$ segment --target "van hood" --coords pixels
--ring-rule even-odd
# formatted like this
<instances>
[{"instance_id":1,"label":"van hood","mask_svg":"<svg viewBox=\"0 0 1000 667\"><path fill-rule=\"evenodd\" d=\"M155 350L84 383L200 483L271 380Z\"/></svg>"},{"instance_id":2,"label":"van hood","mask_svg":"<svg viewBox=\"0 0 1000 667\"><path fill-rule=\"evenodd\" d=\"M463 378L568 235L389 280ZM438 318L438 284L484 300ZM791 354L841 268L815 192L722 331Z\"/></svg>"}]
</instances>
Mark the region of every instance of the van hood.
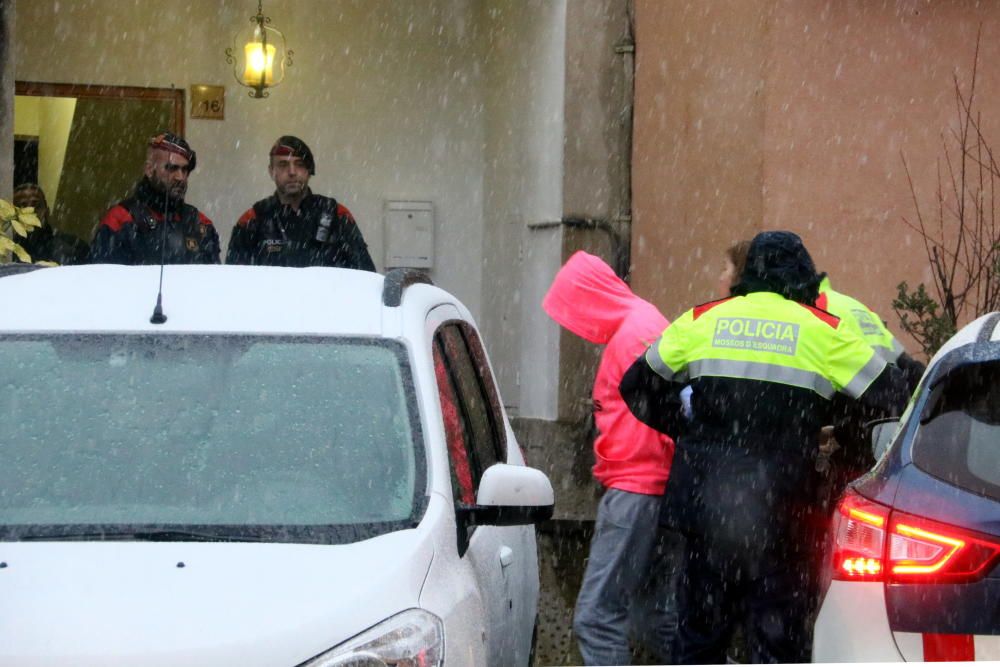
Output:
<instances>
[{"instance_id":1,"label":"van hood","mask_svg":"<svg viewBox=\"0 0 1000 667\"><path fill-rule=\"evenodd\" d=\"M331 648L399 611L417 606L420 589L432 560L432 546L425 531L406 530L347 545L312 545L243 543L55 542L0 542L0 617L0 664L33 665L225 665L293 666Z\"/></svg>"}]
</instances>

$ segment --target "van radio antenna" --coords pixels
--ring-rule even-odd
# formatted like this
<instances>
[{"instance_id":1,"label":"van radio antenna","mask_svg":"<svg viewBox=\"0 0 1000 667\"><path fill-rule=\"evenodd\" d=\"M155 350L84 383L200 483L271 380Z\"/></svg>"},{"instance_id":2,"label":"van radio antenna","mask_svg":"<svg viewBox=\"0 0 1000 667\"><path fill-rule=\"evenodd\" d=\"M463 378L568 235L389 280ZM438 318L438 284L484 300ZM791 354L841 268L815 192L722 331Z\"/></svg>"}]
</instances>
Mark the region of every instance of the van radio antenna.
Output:
<instances>
[{"instance_id":1,"label":"van radio antenna","mask_svg":"<svg viewBox=\"0 0 1000 667\"><path fill-rule=\"evenodd\" d=\"M170 222L170 190L169 185L164 188L164 203L163 220L161 232L161 256L158 293L153 313L150 319L151 324L162 324L166 322L167 318L163 311L162 302L162 290L165 261L165 254L167 239L167 228Z\"/></svg>"},{"instance_id":2,"label":"van radio antenna","mask_svg":"<svg viewBox=\"0 0 1000 667\"><path fill-rule=\"evenodd\" d=\"M167 318L163 311L162 304L162 290L165 261L165 252L167 236L166 231L169 221L169 187L165 189L164 204L164 218L161 233L161 256L158 293L153 313L150 319L151 324L162 324L166 322Z\"/></svg>"}]
</instances>

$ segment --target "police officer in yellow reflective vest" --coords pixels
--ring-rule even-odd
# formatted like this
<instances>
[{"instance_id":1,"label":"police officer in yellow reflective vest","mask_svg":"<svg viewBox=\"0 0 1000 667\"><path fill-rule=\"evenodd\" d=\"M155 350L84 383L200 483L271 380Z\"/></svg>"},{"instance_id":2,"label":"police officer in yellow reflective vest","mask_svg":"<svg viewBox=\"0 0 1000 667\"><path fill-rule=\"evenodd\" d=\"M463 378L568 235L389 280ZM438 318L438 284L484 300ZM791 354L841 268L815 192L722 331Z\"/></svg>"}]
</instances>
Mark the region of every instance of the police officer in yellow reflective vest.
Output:
<instances>
[{"instance_id":1,"label":"police officer in yellow reflective vest","mask_svg":"<svg viewBox=\"0 0 1000 667\"><path fill-rule=\"evenodd\" d=\"M905 377L908 394L915 389L925 369L925 365L909 355L876 313L856 299L833 289L828 276L824 276L820 284L816 306L841 318L842 324L852 330L873 348L876 354L900 369ZM832 453L830 459L833 469L829 474L829 502L835 501L848 482L870 469L875 462L870 444L865 437L864 424L876 416L868 406L859 404L842 395L838 395L834 400L833 422L838 449Z\"/></svg>"},{"instance_id":2,"label":"police officer in yellow reflective vest","mask_svg":"<svg viewBox=\"0 0 1000 667\"><path fill-rule=\"evenodd\" d=\"M907 397L901 373L831 314L814 307L821 278L799 237L789 232L762 232L752 240L742 278L732 289L733 297L696 307L677 318L624 375L620 390L631 411L642 421L674 438L677 448L664 499L663 520L687 536L687 569L680 598L677 660L687 664L724 663L732 629L742 619L751 663L810 661L808 617L810 559L818 547L804 524L816 501L814 489L810 488L820 427L829 422L831 400L838 391L888 414L901 411ZM685 417L680 398L682 388L691 386L691 417Z\"/></svg>"},{"instance_id":3,"label":"police officer in yellow reflective vest","mask_svg":"<svg viewBox=\"0 0 1000 667\"><path fill-rule=\"evenodd\" d=\"M819 296L815 304L817 308L827 311L841 318L846 326L852 329L879 354L887 363L897 364L910 379L914 374L918 380L924 369L923 364L909 356L901 344L888 329L880 317L868 307L856 299L833 289L828 276L824 275L819 286Z\"/></svg>"}]
</instances>

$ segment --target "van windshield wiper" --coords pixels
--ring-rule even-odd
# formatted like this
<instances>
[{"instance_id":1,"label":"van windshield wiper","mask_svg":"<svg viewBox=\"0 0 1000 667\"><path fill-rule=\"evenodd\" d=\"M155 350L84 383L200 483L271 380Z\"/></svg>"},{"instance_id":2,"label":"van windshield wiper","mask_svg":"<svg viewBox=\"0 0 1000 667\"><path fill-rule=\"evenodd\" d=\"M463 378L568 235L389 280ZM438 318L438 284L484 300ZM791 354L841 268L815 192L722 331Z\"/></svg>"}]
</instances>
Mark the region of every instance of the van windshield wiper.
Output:
<instances>
[{"instance_id":1,"label":"van windshield wiper","mask_svg":"<svg viewBox=\"0 0 1000 667\"><path fill-rule=\"evenodd\" d=\"M120 541L207 542L260 542L271 541L259 536L166 529L154 530L120 531L113 530L105 531L65 532L49 534L43 534L21 535L16 538L21 541Z\"/></svg>"}]
</instances>

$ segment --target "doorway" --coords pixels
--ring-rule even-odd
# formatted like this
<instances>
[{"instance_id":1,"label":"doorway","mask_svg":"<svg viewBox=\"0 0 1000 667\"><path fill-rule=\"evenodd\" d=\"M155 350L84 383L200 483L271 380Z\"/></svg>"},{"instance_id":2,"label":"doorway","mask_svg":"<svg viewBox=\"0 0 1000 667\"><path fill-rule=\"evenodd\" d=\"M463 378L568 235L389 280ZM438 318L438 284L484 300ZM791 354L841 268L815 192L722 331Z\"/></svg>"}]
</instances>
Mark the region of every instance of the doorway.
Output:
<instances>
[{"instance_id":1,"label":"doorway","mask_svg":"<svg viewBox=\"0 0 1000 667\"><path fill-rule=\"evenodd\" d=\"M126 196L139 178L148 139L164 129L183 136L185 91L173 89L24 82L15 83L15 185L28 181L38 183L46 193L53 227L89 242L100 216L112 205Z\"/></svg>"}]
</instances>

